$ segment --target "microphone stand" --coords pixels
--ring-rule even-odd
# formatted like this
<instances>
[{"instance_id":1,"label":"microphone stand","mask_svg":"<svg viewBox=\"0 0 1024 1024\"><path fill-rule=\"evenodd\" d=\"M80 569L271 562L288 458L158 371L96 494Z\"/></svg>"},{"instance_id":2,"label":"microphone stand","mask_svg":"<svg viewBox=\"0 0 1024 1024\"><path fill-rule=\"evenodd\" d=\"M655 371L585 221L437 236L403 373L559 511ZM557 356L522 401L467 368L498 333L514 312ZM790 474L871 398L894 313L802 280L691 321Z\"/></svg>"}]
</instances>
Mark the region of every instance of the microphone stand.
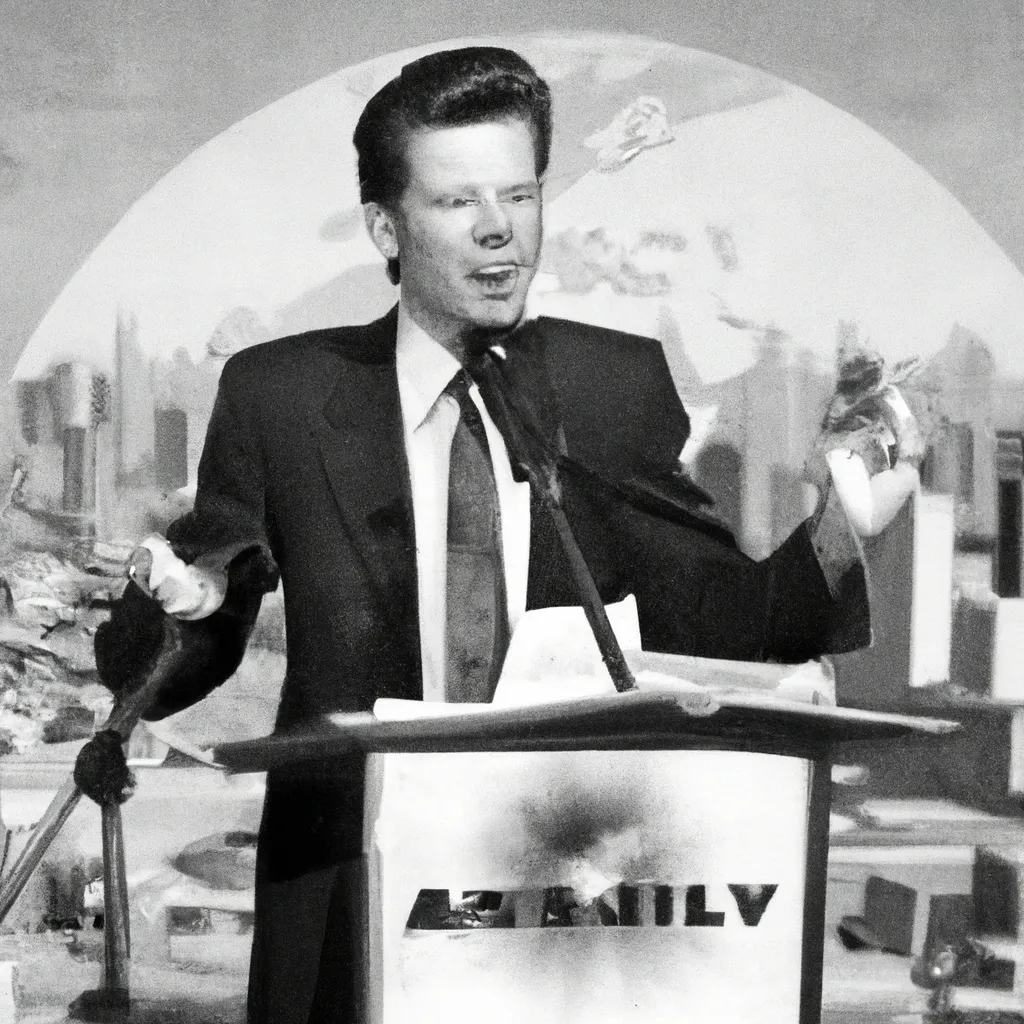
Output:
<instances>
[{"instance_id":1,"label":"microphone stand","mask_svg":"<svg viewBox=\"0 0 1024 1024\"><path fill-rule=\"evenodd\" d=\"M481 391L485 404L505 442L511 462L528 481L532 492L550 516L567 559L582 606L604 662L618 693L636 689L635 680L612 628L592 575L586 563L564 511L556 462L545 439L514 406L496 362L499 357L491 350L474 361L471 372Z\"/></svg>"}]
</instances>

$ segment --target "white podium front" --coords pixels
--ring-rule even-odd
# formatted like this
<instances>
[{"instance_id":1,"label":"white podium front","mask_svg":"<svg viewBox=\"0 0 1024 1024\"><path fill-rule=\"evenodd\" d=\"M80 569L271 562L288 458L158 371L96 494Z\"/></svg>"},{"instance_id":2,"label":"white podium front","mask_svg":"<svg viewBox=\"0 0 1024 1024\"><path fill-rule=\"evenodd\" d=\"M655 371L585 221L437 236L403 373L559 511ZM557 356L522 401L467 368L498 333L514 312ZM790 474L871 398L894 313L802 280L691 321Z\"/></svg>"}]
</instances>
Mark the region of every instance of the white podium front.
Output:
<instances>
[{"instance_id":1,"label":"white podium front","mask_svg":"<svg viewBox=\"0 0 1024 1024\"><path fill-rule=\"evenodd\" d=\"M694 1021L794 1022L799 1020L806 842L811 765L805 760L770 754L693 750L582 750L565 752L372 755L379 800L367 810L366 849L371 895L369 1002L372 1022L449 1023L458 1007L473 1008L492 1024L613 1024ZM483 890L489 911L456 910L465 895ZM423 890L431 890L433 914L412 913Z\"/></svg>"},{"instance_id":2,"label":"white podium front","mask_svg":"<svg viewBox=\"0 0 1024 1024\"><path fill-rule=\"evenodd\" d=\"M367 1024L438 1024L472 1015L494 1023L568 1024L742 1021L746 1024L817 1024L820 1014L831 751L836 742L950 731L955 723L805 705L760 694L635 692L563 703L400 721L380 721L368 714L339 715L317 732L219 746L216 760L234 770L261 770L292 761L320 759L354 747L368 751L365 850L368 882Z\"/></svg>"}]
</instances>

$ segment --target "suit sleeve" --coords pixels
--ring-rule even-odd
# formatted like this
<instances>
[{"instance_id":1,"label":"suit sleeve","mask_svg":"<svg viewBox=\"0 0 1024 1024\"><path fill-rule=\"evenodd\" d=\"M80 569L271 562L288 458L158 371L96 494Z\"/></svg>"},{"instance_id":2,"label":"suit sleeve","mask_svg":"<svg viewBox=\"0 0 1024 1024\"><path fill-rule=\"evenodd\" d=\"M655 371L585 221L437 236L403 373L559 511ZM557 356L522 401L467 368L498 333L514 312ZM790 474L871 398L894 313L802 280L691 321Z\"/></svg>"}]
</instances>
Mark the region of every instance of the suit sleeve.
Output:
<instances>
[{"instance_id":1,"label":"suit sleeve","mask_svg":"<svg viewBox=\"0 0 1024 1024\"><path fill-rule=\"evenodd\" d=\"M613 485L580 467L563 463L562 504L604 602L615 602L633 593L637 604L644 649L718 659L798 663L820 655L845 652L870 644L870 618L865 574L860 562L854 562L832 586L820 566L810 523L804 523L769 557L758 562L740 551L727 528L704 512L687 507L686 484L671 477ZM565 560L542 515L533 523L529 607L579 603Z\"/></svg>"},{"instance_id":2,"label":"suit sleeve","mask_svg":"<svg viewBox=\"0 0 1024 1024\"><path fill-rule=\"evenodd\" d=\"M832 517L803 525L769 558L757 562L743 554L709 507L709 499L681 470L678 458L689 433L689 423L660 343L582 324L543 319L537 327L543 333L546 374L556 392L569 455L593 474L584 487L604 494L594 503L576 500L571 510L603 591L612 600L631 590L636 595L645 645L650 649L724 659L800 662L819 655L849 651L870 644L870 619L864 564L844 518ZM614 537L611 548L592 539Z\"/></svg>"},{"instance_id":3,"label":"suit sleeve","mask_svg":"<svg viewBox=\"0 0 1024 1024\"><path fill-rule=\"evenodd\" d=\"M841 653L869 645L871 639L867 581L862 563L855 561L831 586L822 569L809 522L802 524L770 557L759 561L750 558L719 530L708 530L702 523L656 515L625 502L620 511L618 524L620 568L637 600L643 642L648 649L713 658L796 663L825 654Z\"/></svg>"},{"instance_id":4,"label":"suit sleeve","mask_svg":"<svg viewBox=\"0 0 1024 1024\"><path fill-rule=\"evenodd\" d=\"M278 572L268 542L264 500L264 472L258 444L258 424L246 401L246 390L235 360L230 360L224 368L200 463L196 498L193 510L170 525L166 537L177 554L187 563L221 552L231 552L227 597L219 610L205 619L179 623L186 651L182 669L169 682L146 717L155 720L183 709L203 698L233 674L240 663L264 594L277 586ZM157 653L162 631L162 608L131 583L105 623L98 629L95 644L99 677L116 693L127 687L149 668Z\"/></svg>"},{"instance_id":5,"label":"suit sleeve","mask_svg":"<svg viewBox=\"0 0 1024 1024\"><path fill-rule=\"evenodd\" d=\"M614 502L615 511L608 522L619 590L635 594L645 648L704 657L796 663L824 654L837 654L870 644L870 619L865 572L860 560L852 561L837 579L825 579L812 524L804 521L770 557L757 561L740 551L726 528L688 509L684 500L673 502L672 487L651 488L629 485L616 501L605 492L605 501Z\"/></svg>"}]
</instances>

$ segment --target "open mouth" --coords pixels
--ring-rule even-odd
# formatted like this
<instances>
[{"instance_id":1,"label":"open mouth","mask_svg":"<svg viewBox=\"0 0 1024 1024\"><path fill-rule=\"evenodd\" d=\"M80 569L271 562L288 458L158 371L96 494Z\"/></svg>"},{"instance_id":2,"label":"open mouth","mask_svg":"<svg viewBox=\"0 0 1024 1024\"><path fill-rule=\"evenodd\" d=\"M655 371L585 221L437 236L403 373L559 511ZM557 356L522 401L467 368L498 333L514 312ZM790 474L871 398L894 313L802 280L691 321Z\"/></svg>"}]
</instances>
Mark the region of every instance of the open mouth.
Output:
<instances>
[{"instance_id":1,"label":"open mouth","mask_svg":"<svg viewBox=\"0 0 1024 1024\"><path fill-rule=\"evenodd\" d=\"M513 292L519 279L520 269L517 265L507 264L502 264L482 268L470 274L470 278L489 295L495 297L505 297Z\"/></svg>"}]
</instances>

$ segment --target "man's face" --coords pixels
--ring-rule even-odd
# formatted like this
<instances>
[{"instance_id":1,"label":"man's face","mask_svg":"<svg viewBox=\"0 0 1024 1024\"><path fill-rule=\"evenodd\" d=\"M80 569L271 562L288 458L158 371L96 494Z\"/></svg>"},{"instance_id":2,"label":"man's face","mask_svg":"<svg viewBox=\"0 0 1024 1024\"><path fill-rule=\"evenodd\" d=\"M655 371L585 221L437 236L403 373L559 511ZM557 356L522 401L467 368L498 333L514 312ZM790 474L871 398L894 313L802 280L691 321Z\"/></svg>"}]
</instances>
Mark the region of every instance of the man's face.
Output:
<instances>
[{"instance_id":1,"label":"man's face","mask_svg":"<svg viewBox=\"0 0 1024 1024\"><path fill-rule=\"evenodd\" d=\"M473 328L500 329L513 327L522 316L528 287L536 270L542 235L541 188L535 172L533 139L528 125L518 119L413 133L406 148L407 186L392 210L367 210L371 234L384 255L400 258L402 304L415 321L437 341L459 354L461 339Z\"/></svg>"}]
</instances>

